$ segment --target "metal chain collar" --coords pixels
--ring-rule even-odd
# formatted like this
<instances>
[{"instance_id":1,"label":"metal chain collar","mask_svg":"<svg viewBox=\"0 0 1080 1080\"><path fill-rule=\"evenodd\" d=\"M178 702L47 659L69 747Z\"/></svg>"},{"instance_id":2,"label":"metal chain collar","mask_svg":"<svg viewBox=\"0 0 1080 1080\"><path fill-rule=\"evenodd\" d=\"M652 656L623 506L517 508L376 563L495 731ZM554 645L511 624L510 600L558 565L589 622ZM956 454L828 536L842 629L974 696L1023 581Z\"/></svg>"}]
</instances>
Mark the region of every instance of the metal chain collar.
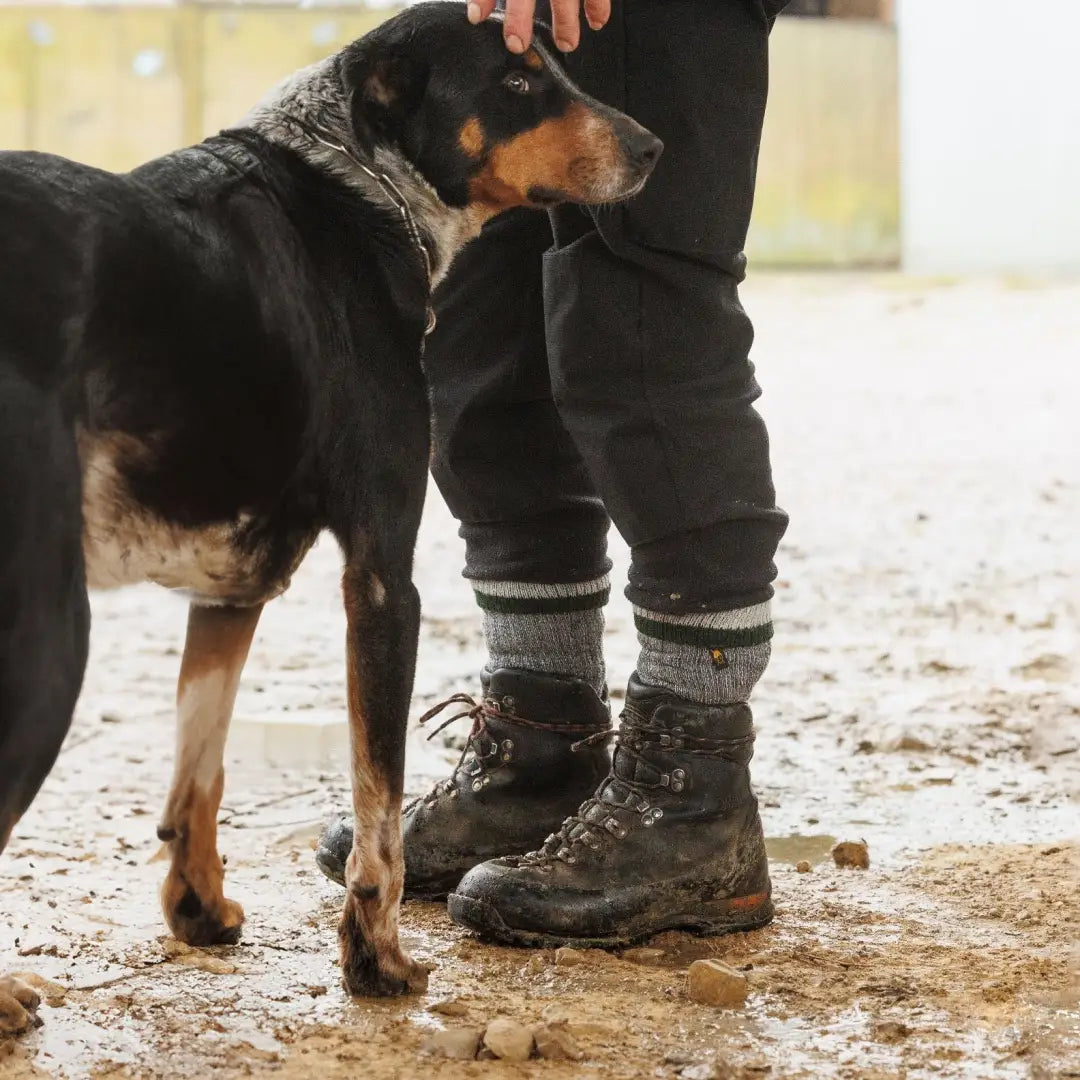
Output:
<instances>
[{"instance_id":1,"label":"metal chain collar","mask_svg":"<svg viewBox=\"0 0 1080 1080\"><path fill-rule=\"evenodd\" d=\"M408 201L395 183L385 172L377 171L364 162L345 146L317 128L290 116L291 120L311 139L345 157L378 185L388 200L398 211L411 241L420 254L427 278L426 322L424 337L428 336L435 328L436 316L431 301L433 269L430 253L423 239Z\"/></svg>"}]
</instances>

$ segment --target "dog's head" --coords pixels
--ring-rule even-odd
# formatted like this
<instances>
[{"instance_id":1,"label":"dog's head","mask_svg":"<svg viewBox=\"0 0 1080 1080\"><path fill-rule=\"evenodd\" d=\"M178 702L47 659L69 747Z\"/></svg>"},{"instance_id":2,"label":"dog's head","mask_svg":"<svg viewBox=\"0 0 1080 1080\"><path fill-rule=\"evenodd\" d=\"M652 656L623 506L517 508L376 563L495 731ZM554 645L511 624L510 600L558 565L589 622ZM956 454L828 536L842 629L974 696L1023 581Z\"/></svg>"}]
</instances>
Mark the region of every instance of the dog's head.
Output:
<instances>
[{"instance_id":1,"label":"dog's head","mask_svg":"<svg viewBox=\"0 0 1080 1080\"><path fill-rule=\"evenodd\" d=\"M342 74L351 97L350 117L357 143L368 150L388 145L403 153L449 206L476 206L489 215L518 206L544 207L566 202L597 204L625 199L641 189L661 154L662 142L631 118L587 96L570 81L556 59L548 32L538 26L538 41L522 56L511 54L503 43L500 24L492 20L474 27L467 20L464 4L441 2L415 5L350 46L342 56Z\"/></svg>"}]
</instances>

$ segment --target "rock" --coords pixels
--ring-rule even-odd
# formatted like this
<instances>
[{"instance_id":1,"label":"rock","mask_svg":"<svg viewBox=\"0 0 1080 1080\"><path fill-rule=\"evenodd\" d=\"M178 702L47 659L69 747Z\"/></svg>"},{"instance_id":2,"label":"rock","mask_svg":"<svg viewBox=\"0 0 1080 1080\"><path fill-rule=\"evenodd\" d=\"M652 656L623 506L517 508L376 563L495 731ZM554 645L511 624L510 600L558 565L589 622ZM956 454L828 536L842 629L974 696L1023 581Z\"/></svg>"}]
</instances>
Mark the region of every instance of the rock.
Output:
<instances>
[{"instance_id":1,"label":"rock","mask_svg":"<svg viewBox=\"0 0 1080 1080\"><path fill-rule=\"evenodd\" d=\"M694 1056L682 1049L668 1051L664 1056L662 1060L664 1064L678 1066L682 1066L694 1064Z\"/></svg>"},{"instance_id":2,"label":"rock","mask_svg":"<svg viewBox=\"0 0 1080 1080\"><path fill-rule=\"evenodd\" d=\"M690 998L698 1003L724 1007L732 1007L742 1005L746 999L749 987L746 977L739 971L716 959L695 960L688 969L687 991Z\"/></svg>"},{"instance_id":3,"label":"rock","mask_svg":"<svg viewBox=\"0 0 1080 1080\"><path fill-rule=\"evenodd\" d=\"M883 1021L874 1025L872 1030L875 1038L880 1042L893 1043L902 1041L912 1033L912 1029L902 1022L890 1021Z\"/></svg>"},{"instance_id":4,"label":"rock","mask_svg":"<svg viewBox=\"0 0 1080 1080\"><path fill-rule=\"evenodd\" d=\"M621 953L621 959L633 963L641 964L647 966L655 966L665 955L665 949L646 947L627 949Z\"/></svg>"},{"instance_id":5,"label":"rock","mask_svg":"<svg viewBox=\"0 0 1080 1080\"><path fill-rule=\"evenodd\" d=\"M68 991L66 987L34 973L28 972L15 972L12 977L30 987L38 993L48 1006L55 1007L64 1005Z\"/></svg>"},{"instance_id":6,"label":"rock","mask_svg":"<svg viewBox=\"0 0 1080 1080\"><path fill-rule=\"evenodd\" d=\"M700 1063L687 1066L682 1069L679 1074L684 1080L718 1080L718 1073L715 1067L709 1063Z\"/></svg>"},{"instance_id":7,"label":"rock","mask_svg":"<svg viewBox=\"0 0 1080 1080\"><path fill-rule=\"evenodd\" d=\"M566 1024L557 1022L549 1024L541 1024L533 1029L536 1051L539 1057L550 1060L582 1060L584 1054L577 1042L570 1033Z\"/></svg>"},{"instance_id":8,"label":"rock","mask_svg":"<svg viewBox=\"0 0 1080 1080\"><path fill-rule=\"evenodd\" d=\"M947 769L934 769L924 772L921 778L921 783L929 785L951 785L955 778L955 772Z\"/></svg>"},{"instance_id":9,"label":"rock","mask_svg":"<svg viewBox=\"0 0 1080 1080\"><path fill-rule=\"evenodd\" d=\"M561 947L555 951L555 962L557 966L574 966L579 965L585 962L585 958L581 950L565 947Z\"/></svg>"},{"instance_id":10,"label":"rock","mask_svg":"<svg viewBox=\"0 0 1080 1080\"><path fill-rule=\"evenodd\" d=\"M19 1035L34 1027L40 1026L42 1022L36 1013L42 999L34 988L14 976L4 975L0 977L0 1037Z\"/></svg>"},{"instance_id":11,"label":"rock","mask_svg":"<svg viewBox=\"0 0 1080 1080\"><path fill-rule=\"evenodd\" d=\"M471 1060L475 1058L480 1048L482 1032L478 1029L466 1028L457 1028L436 1032L429 1036L421 1046L421 1053L456 1060Z\"/></svg>"},{"instance_id":12,"label":"rock","mask_svg":"<svg viewBox=\"0 0 1080 1080\"><path fill-rule=\"evenodd\" d=\"M466 1016L470 1008L464 1003L456 999L445 999L440 1001L435 1002L428 1006L427 1011L439 1015L454 1017Z\"/></svg>"},{"instance_id":13,"label":"rock","mask_svg":"<svg viewBox=\"0 0 1080 1080\"><path fill-rule=\"evenodd\" d=\"M889 750L913 752L926 752L932 749L932 745L913 733L906 731L902 731L888 744Z\"/></svg>"},{"instance_id":14,"label":"rock","mask_svg":"<svg viewBox=\"0 0 1080 1080\"><path fill-rule=\"evenodd\" d=\"M236 965L219 957L195 951L177 959L184 966L191 967L209 973L219 975L235 974L239 970Z\"/></svg>"},{"instance_id":15,"label":"rock","mask_svg":"<svg viewBox=\"0 0 1080 1080\"><path fill-rule=\"evenodd\" d=\"M869 856L867 843L861 841L847 841L836 844L831 851L836 866L842 868L851 868L864 870L869 868Z\"/></svg>"},{"instance_id":16,"label":"rock","mask_svg":"<svg viewBox=\"0 0 1080 1080\"><path fill-rule=\"evenodd\" d=\"M796 865L797 872L802 873L810 873L812 868L810 862L806 860L801 860Z\"/></svg>"},{"instance_id":17,"label":"rock","mask_svg":"<svg viewBox=\"0 0 1080 1080\"><path fill-rule=\"evenodd\" d=\"M525 1061L531 1056L534 1043L533 1033L529 1028L509 1018L499 1017L489 1023L483 1037L484 1046L500 1059L514 1061Z\"/></svg>"}]
</instances>

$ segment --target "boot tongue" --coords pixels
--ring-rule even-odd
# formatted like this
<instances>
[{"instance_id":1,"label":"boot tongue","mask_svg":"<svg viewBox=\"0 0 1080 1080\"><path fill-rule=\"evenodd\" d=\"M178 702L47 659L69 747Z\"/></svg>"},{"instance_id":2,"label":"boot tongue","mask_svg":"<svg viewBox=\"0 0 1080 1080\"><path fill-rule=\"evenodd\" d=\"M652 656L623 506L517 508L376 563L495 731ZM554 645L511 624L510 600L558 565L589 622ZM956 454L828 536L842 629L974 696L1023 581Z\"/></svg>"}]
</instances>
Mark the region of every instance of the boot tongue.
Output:
<instances>
[{"instance_id":1,"label":"boot tongue","mask_svg":"<svg viewBox=\"0 0 1080 1080\"><path fill-rule=\"evenodd\" d=\"M611 776L605 784L599 797L602 802L614 805L624 805L630 789L628 785L619 781L655 783L661 770L626 751L623 747L616 745L613 756Z\"/></svg>"}]
</instances>

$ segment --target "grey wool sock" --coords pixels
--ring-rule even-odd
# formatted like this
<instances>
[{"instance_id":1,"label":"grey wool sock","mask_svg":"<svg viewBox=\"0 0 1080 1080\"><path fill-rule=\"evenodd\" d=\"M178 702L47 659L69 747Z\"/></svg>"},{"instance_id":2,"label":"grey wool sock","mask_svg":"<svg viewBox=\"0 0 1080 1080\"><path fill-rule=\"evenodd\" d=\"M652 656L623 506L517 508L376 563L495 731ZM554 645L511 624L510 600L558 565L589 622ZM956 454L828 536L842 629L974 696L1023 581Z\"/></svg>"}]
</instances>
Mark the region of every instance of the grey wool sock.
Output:
<instances>
[{"instance_id":1,"label":"grey wool sock","mask_svg":"<svg viewBox=\"0 0 1080 1080\"><path fill-rule=\"evenodd\" d=\"M642 683L665 688L690 701L708 705L745 702L767 665L771 651L772 628L770 606L766 603L730 611L697 613L690 615L671 615L654 612L634 606L635 623L641 648L637 670Z\"/></svg>"},{"instance_id":2,"label":"grey wool sock","mask_svg":"<svg viewBox=\"0 0 1080 1080\"><path fill-rule=\"evenodd\" d=\"M572 676L588 682L602 697L605 693L605 670L603 652L604 617L603 610L611 591L607 575L584 583L541 584L517 582L471 581L478 604L483 612L483 628L489 654L488 669L513 668L545 674Z\"/></svg>"}]
</instances>

